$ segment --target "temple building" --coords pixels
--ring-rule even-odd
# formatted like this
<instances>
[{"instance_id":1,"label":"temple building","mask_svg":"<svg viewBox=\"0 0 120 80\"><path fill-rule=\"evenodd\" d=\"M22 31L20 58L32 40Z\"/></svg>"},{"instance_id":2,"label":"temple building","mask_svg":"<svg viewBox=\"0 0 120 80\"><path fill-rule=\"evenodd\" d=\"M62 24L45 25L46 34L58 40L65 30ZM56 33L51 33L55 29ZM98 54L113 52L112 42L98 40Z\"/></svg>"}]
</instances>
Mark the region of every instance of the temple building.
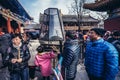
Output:
<instances>
[{"instance_id":1,"label":"temple building","mask_svg":"<svg viewBox=\"0 0 120 80\"><path fill-rule=\"evenodd\" d=\"M0 0L0 28L3 32L8 33L14 33L22 31L21 30L21 26L25 25L27 21L31 21L32 19L25 10L19 2L18 0Z\"/></svg>"},{"instance_id":2,"label":"temple building","mask_svg":"<svg viewBox=\"0 0 120 80\"><path fill-rule=\"evenodd\" d=\"M64 27L64 29L65 31L72 30L78 31L79 28L78 27L77 16L75 15L65 15L61 14ZM98 20L94 18L89 15L85 16L82 16L82 19L80 21L80 27L81 31L87 31L92 28L94 27L98 27L99 20ZM43 21L44 16L45 15L40 13L40 18L39 22L41 23L45 21Z\"/></svg>"},{"instance_id":3,"label":"temple building","mask_svg":"<svg viewBox=\"0 0 120 80\"><path fill-rule=\"evenodd\" d=\"M86 15L82 16L82 18L80 20L80 30L84 31L82 30L88 30L94 27L98 27L99 20L98 22L98 20L94 18L89 15L84 16ZM76 32L79 28L78 27L77 16L75 15L62 15L63 22L65 30L76 30Z\"/></svg>"},{"instance_id":4,"label":"temple building","mask_svg":"<svg viewBox=\"0 0 120 80\"><path fill-rule=\"evenodd\" d=\"M106 11L109 16L108 19L107 18L104 22L104 28L107 30L113 31L114 30L120 30L120 0L97 0L93 3L85 3L83 7L86 9L89 9L93 11L97 11L102 12Z\"/></svg>"}]
</instances>

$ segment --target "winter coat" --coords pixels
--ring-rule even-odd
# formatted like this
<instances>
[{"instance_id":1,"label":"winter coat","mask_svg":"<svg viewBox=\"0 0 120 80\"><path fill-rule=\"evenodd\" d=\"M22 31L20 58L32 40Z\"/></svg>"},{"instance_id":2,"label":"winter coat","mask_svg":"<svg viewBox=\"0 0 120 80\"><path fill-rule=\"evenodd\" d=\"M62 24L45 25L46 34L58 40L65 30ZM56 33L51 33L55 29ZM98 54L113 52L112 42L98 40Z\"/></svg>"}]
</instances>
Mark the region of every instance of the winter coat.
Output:
<instances>
[{"instance_id":1,"label":"winter coat","mask_svg":"<svg viewBox=\"0 0 120 80\"><path fill-rule=\"evenodd\" d=\"M114 80L116 75L118 71L118 53L114 46L106 41L105 42L102 38L98 40L93 42L89 42L86 47L85 58L85 64L87 73L91 76L98 77L98 78L102 78L102 80Z\"/></svg>"},{"instance_id":2,"label":"winter coat","mask_svg":"<svg viewBox=\"0 0 120 80\"><path fill-rule=\"evenodd\" d=\"M76 74L78 61L80 56L80 48L78 42L78 40L76 39L74 40L66 40L65 45L64 43L64 48L62 56L63 56L63 59L62 66L66 68L66 77L69 78L74 78Z\"/></svg>"},{"instance_id":3,"label":"winter coat","mask_svg":"<svg viewBox=\"0 0 120 80\"><path fill-rule=\"evenodd\" d=\"M37 54L35 57L35 62L36 66L40 66L42 76L50 76L52 70L51 59L55 57L55 54L52 52L44 52L40 54Z\"/></svg>"},{"instance_id":4,"label":"winter coat","mask_svg":"<svg viewBox=\"0 0 120 80\"><path fill-rule=\"evenodd\" d=\"M10 46L6 52L6 55L4 55L3 60L4 65L7 65L10 72L14 71L18 71L23 69L27 67L28 67L28 61L30 58L30 54L27 46L22 44L20 48L20 58L22 58L22 62L21 63L17 63L16 61L16 63L12 63L11 61L13 58L17 58L18 56L18 50L14 47L13 46L13 45Z\"/></svg>"},{"instance_id":5,"label":"winter coat","mask_svg":"<svg viewBox=\"0 0 120 80\"><path fill-rule=\"evenodd\" d=\"M30 40L29 45L28 43L28 47L30 52L31 57L28 62L28 65L31 66L35 66L34 61L35 63L35 55L37 54L37 50L35 50L39 47L37 46L40 46L39 40Z\"/></svg>"}]
</instances>

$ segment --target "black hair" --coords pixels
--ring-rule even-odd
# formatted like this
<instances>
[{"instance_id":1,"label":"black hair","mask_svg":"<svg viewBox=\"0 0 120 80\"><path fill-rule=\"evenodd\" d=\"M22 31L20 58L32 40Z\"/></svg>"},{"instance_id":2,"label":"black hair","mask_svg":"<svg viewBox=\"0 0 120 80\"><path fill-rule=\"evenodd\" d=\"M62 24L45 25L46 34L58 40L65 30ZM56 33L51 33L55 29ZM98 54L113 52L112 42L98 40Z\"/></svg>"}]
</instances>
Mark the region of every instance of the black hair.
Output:
<instances>
[{"instance_id":1,"label":"black hair","mask_svg":"<svg viewBox=\"0 0 120 80\"><path fill-rule=\"evenodd\" d=\"M37 52L40 53L44 51L44 46L40 45L42 46L37 46L39 47L35 50L39 51Z\"/></svg>"},{"instance_id":2,"label":"black hair","mask_svg":"<svg viewBox=\"0 0 120 80\"><path fill-rule=\"evenodd\" d=\"M11 34L11 39L18 37L21 39L22 39L22 38L21 34Z\"/></svg>"},{"instance_id":3,"label":"black hair","mask_svg":"<svg viewBox=\"0 0 120 80\"><path fill-rule=\"evenodd\" d=\"M120 36L120 31L116 30L114 31L113 32L113 36Z\"/></svg>"},{"instance_id":4,"label":"black hair","mask_svg":"<svg viewBox=\"0 0 120 80\"><path fill-rule=\"evenodd\" d=\"M67 36L71 39L76 39L76 35L75 32L71 31L67 31L66 33L66 37Z\"/></svg>"}]
</instances>

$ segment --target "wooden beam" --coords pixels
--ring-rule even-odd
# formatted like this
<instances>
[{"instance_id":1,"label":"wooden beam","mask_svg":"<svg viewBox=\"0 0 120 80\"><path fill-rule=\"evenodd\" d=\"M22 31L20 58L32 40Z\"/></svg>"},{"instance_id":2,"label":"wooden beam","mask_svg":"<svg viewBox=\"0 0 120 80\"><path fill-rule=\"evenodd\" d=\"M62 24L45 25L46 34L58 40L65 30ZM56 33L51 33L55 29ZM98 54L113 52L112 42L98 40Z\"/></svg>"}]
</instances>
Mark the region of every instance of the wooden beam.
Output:
<instances>
[{"instance_id":1,"label":"wooden beam","mask_svg":"<svg viewBox=\"0 0 120 80\"><path fill-rule=\"evenodd\" d=\"M9 15L10 14L7 14L4 12L0 10L0 14L2 14L2 15L10 18L20 23L24 24L26 23L21 20L17 18L16 19L14 15L14 17Z\"/></svg>"}]
</instances>

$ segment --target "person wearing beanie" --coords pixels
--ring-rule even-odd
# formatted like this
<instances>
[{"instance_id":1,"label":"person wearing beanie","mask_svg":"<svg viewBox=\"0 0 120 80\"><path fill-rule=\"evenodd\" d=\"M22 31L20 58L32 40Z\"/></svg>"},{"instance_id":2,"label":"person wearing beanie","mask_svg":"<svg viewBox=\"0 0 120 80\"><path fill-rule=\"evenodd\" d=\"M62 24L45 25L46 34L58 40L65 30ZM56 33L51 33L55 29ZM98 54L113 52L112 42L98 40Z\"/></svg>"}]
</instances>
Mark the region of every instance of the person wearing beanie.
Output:
<instances>
[{"instance_id":1,"label":"person wearing beanie","mask_svg":"<svg viewBox=\"0 0 120 80\"><path fill-rule=\"evenodd\" d=\"M116 30L114 31L113 32L112 37L110 37L107 41L111 43L115 41L115 40L119 40L120 42L120 31Z\"/></svg>"},{"instance_id":2,"label":"person wearing beanie","mask_svg":"<svg viewBox=\"0 0 120 80\"><path fill-rule=\"evenodd\" d=\"M108 42L112 43L114 45L118 52L119 58L118 63L119 61L119 71L116 77L118 79L116 80L120 80L120 31L118 30L114 30L116 31L113 31L112 37L108 39Z\"/></svg>"},{"instance_id":3,"label":"person wearing beanie","mask_svg":"<svg viewBox=\"0 0 120 80\"><path fill-rule=\"evenodd\" d=\"M104 40L102 37L103 36L105 32L104 33L104 29L96 28L92 28L89 33L90 41L91 42L88 42L86 47L85 54L85 67L88 74L89 79L92 80L115 80L115 77L118 72L118 52L113 45Z\"/></svg>"}]
</instances>

